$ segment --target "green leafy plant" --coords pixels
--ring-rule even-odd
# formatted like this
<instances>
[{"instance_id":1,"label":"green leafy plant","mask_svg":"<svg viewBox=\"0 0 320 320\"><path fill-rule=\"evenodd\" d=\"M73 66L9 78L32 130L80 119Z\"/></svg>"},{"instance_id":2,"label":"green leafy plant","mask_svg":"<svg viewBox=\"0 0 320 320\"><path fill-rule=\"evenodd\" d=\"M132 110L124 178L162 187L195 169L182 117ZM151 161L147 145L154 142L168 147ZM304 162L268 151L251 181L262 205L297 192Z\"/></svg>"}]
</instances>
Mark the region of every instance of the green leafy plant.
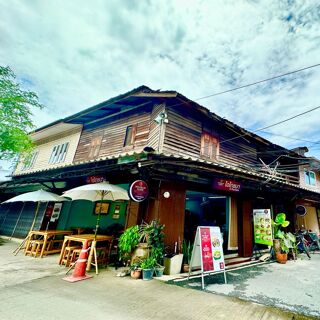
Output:
<instances>
[{"instance_id":1,"label":"green leafy plant","mask_svg":"<svg viewBox=\"0 0 320 320\"><path fill-rule=\"evenodd\" d=\"M185 240L183 240L182 247L183 259L183 263L186 264L190 264L191 257L193 248L193 246L190 241L188 242Z\"/></svg>"},{"instance_id":2,"label":"green leafy plant","mask_svg":"<svg viewBox=\"0 0 320 320\"><path fill-rule=\"evenodd\" d=\"M141 261L141 268L144 269L153 269L157 264L157 262L155 258L151 256L147 258L146 258Z\"/></svg>"},{"instance_id":3,"label":"green leafy plant","mask_svg":"<svg viewBox=\"0 0 320 320\"><path fill-rule=\"evenodd\" d=\"M134 249L139 242L140 238L139 226L135 225L125 230L124 233L120 236L118 245L119 249L119 256L120 260L122 260L126 262L131 259L131 254Z\"/></svg>"},{"instance_id":4,"label":"green leafy plant","mask_svg":"<svg viewBox=\"0 0 320 320\"><path fill-rule=\"evenodd\" d=\"M130 270L136 270L141 269L141 265L142 261L141 259L135 259L135 261L130 264L129 267Z\"/></svg>"},{"instance_id":5,"label":"green leafy plant","mask_svg":"<svg viewBox=\"0 0 320 320\"><path fill-rule=\"evenodd\" d=\"M276 216L275 220L272 220L273 232L273 237L276 239L282 239L283 237L281 228L286 228L290 223L290 222L286 220L286 214L284 213L278 213Z\"/></svg>"},{"instance_id":6,"label":"green leafy plant","mask_svg":"<svg viewBox=\"0 0 320 320\"><path fill-rule=\"evenodd\" d=\"M165 236L163 232L163 230L165 226L161 224L156 220L152 220L149 224L145 222L140 226L140 241L145 242L150 246L150 257L154 258L158 264L159 264L163 263L164 249L164 241L163 241Z\"/></svg>"}]
</instances>

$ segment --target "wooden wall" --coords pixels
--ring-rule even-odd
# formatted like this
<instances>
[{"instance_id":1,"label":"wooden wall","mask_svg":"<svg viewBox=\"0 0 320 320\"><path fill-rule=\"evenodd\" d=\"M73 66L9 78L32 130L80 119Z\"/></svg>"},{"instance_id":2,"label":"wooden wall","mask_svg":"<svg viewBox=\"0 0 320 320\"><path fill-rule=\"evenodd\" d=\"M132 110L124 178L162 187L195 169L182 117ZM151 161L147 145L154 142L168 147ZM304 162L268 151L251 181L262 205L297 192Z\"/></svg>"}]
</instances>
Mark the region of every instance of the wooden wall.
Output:
<instances>
[{"instance_id":1,"label":"wooden wall","mask_svg":"<svg viewBox=\"0 0 320 320\"><path fill-rule=\"evenodd\" d=\"M133 151L140 152L148 144L150 128L150 113L146 112L135 114L110 123L107 123L97 128L83 130L76 153L74 161L77 162L88 160L88 157L91 141L94 137L103 136L99 152L97 158L107 156L117 155L127 151ZM126 128L131 125L137 125L137 131L134 145L123 147L126 132Z\"/></svg>"},{"instance_id":2,"label":"wooden wall","mask_svg":"<svg viewBox=\"0 0 320 320\"><path fill-rule=\"evenodd\" d=\"M204 123L192 116L180 110L167 108L168 119L168 123L166 124L163 151L169 153L180 154L178 155L200 158L201 138L202 130L210 131L214 135L218 137L219 141L228 140L235 136L232 131L218 123L214 124L214 122ZM229 141L220 143L220 150L218 160L220 162L228 164L242 164L253 165L257 164L257 153L256 146L240 138L233 141Z\"/></svg>"}]
</instances>

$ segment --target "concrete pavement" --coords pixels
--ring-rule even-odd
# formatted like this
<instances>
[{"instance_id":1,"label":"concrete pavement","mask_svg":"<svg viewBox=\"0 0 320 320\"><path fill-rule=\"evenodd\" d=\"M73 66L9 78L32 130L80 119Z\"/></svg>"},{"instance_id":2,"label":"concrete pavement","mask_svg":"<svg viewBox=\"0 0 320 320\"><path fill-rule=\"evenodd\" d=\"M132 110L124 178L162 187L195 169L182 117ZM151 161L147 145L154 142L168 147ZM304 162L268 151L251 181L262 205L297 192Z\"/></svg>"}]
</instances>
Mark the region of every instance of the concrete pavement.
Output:
<instances>
[{"instance_id":1,"label":"concrete pavement","mask_svg":"<svg viewBox=\"0 0 320 320\"><path fill-rule=\"evenodd\" d=\"M27 320L92 319L103 320L114 319L172 319L176 320L183 319L265 319L312 319L254 303L237 299L239 298L221 296L200 291L187 289L167 284L154 280L148 282L140 280L133 280L128 277L121 278L115 276L117 272L113 270L101 270L100 274L91 279L74 283L69 283L61 280L65 273L66 269L57 265L58 256L49 256L42 259L26 257L21 253L15 257L11 253L17 244L13 242L6 242L0 249L0 320Z\"/></svg>"}]
</instances>

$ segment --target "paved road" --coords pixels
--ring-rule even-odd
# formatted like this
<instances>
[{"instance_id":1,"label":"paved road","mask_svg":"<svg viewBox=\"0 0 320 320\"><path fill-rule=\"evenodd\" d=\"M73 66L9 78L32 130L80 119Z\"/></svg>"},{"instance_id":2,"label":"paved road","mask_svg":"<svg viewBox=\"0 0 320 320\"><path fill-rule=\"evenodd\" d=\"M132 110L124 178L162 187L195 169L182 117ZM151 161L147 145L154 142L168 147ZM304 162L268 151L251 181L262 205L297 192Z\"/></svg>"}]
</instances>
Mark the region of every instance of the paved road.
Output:
<instances>
[{"instance_id":1,"label":"paved road","mask_svg":"<svg viewBox=\"0 0 320 320\"><path fill-rule=\"evenodd\" d=\"M299 315L293 318L293 314L254 303L240 300L236 298L221 296L200 291L187 289L154 280L148 282L140 280L133 280L128 277L120 278L115 276L115 271L102 270L99 275L87 280L74 283L69 283L62 280L65 269L57 265L57 256L46 257L42 259L27 257L20 254L15 258L11 253L17 244L10 242L0 247L0 320L26 320L93 319L97 320L120 319L172 319L176 320L197 319L260 319L264 320L281 319L311 319Z\"/></svg>"}]
</instances>

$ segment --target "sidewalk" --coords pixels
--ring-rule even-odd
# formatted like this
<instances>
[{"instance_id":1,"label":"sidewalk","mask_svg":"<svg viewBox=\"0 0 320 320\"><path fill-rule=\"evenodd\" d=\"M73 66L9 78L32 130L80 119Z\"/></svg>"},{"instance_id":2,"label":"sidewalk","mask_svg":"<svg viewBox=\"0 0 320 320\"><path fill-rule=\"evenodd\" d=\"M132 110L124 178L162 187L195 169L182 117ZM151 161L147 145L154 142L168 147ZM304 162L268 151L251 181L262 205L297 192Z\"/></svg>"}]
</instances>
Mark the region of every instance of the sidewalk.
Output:
<instances>
[{"instance_id":1,"label":"sidewalk","mask_svg":"<svg viewBox=\"0 0 320 320\"><path fill-rule=\"evenodd\" d=\"M140 280L133 280L128 277L120 278L115 276L117 272L113 271L101 270L100 274L91 279L74 283L69 283L61 280L65 273L66 269L57 265L58 255L50 256L42 259L26 257L21 253L15 257L11 253L17 244L13 242L8 242L0 248L0 320L11 320L15 319L24 320L95 319L113 320L118 319L172 319L177 320L196 319L200 320L207 319L261 319L265 320L280 319L313 319L301 316L297 316L280 310L231 297L221 296L200 291L187 289L154 280L148 282Z\"/></svg>"}]
</instances>

